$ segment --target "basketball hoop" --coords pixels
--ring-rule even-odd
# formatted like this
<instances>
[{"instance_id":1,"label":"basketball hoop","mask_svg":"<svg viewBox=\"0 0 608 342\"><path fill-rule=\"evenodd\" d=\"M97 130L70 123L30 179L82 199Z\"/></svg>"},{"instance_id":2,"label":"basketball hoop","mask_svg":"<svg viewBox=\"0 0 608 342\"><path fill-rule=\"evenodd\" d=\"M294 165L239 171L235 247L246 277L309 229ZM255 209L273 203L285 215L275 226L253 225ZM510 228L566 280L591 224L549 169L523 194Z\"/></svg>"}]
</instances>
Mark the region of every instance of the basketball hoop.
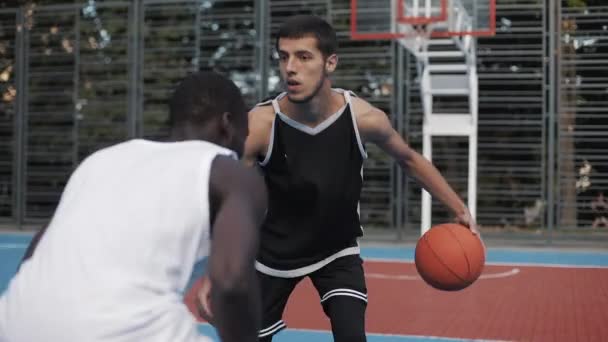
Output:
<instances>
[{"instance_id":1,"label":"basketball hoop","mask_svg":"<svg viewBox=\"0 0 608 342\"><path fill-rule=\"evenodd\" d=\"M496 17L496 0L351 0L351 14L350 18L351 40L384 40L407 39L417 35L417 28L429 32L431 38L469 37L491 36L495 35Z\"/></svg>"}]
</instances>

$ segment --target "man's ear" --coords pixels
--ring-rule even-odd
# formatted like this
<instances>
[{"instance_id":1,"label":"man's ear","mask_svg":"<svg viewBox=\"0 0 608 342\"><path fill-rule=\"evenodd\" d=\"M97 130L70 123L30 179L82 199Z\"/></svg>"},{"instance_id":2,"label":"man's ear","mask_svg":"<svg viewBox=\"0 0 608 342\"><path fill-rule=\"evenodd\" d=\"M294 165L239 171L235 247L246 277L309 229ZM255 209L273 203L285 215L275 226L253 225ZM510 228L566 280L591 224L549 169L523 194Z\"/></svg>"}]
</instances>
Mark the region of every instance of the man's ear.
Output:
<instances>
[{"instance_id":1,"label":"man's ear","mask_svg":"<svg viewBox=\"0 0 608 342\"><path fill-rule=\"evenodd\" d=\"M338 56L335 54L331 54L326 60L325 66L327 74L328 73L333 73L335 70L337 66L338 62Z\"/></svg>"},{"instance_id":2,"label":"man's ear","mask_svg":"<svg viewBox=\"0 0 608 342\"><path fill-rule=\"evenodd\" d=\"M225 112L221 114L220 127L221 125L222 134L224 138L226 143L227 143L231 142L233 138L235 133L234 131L234 127L233 123L234 117L231 112Z\"/></svg>"}]
</instances>

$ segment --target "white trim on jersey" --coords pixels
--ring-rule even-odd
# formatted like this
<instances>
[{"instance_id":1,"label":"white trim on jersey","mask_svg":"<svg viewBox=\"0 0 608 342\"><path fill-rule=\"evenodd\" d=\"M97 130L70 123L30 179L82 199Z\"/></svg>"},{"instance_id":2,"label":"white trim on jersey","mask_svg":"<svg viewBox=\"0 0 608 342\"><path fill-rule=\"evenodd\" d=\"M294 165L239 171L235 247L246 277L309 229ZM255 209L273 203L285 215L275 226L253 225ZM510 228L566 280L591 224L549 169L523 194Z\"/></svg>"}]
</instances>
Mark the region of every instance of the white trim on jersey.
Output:
<instances>
[{"instance_id":1,"label":"white trim on jersey","mask_svg":"<svg viewBox=\"0 0 608 342\"><path fill-rule=\"evenodd\" d=\"M356 114L354 110L354 106L352 105L351 98L351 92L349 91L344 91L344 95L349 106L350 106L351 110L351 116L353 123L353 125L357 140L359 149L363 159L367 159L368 155L363 145L362 139L361 139L356 119Z\"/></svg>"},{"instance_id":2,"label":"white trim on jersey","mask_svg":"<svg viewBox=\"0 0 608 342\"><path fill-rule=\"evenodd\" d=\"M257 104L256 103L256 107L260 106L264 106L272 103L273 99L268 99L265 101L261 102Z\"/></svg>"},{"instance_id":3,"label":"white trim on jersey","mask_svg":"<svg viewBox=\"0 0 608 342\"><path fill-rule=\"evenodd\" d=\"M287 124L292 127L298 130L313 136L319 134L330 126L339 119L346 109L348 105L348 102L343 106L336 112L331 115L326 119L322 122L313 128L303 124L289 117L285 114L281 112L280 107L278 103L279 100L286 96L286 93L281 93L277 98L272 101L272 104L276 114Z\"/></svg>"},{"instance_id":4,"label":"white trim on jersey","mask_svg":"<svg viewBox=\"0 0 608 342\"><path fill-rule=\"evenodd\" d=\"M263 161L258 163L261 166L265 166L270 160L273 148L275 133L274 135L276 115L273 119L272 124L270 135L270 139L266 153L266 155Z\"/></svg>"},{"instance_id":5,"label":"white trim on jersey","mask_svg":"<svg viewBox=\"0 0 608 342\"><path fill-rule=\"evenodd\" d=\"M275 114L277 114L281 112L280 107L278 103L278 100L282 99L286 94L285 92L280 94L277 97L271 101Z\"/></svg>"},{"instance_id":6,"label":"white trim on jersey","mask_svg":"<svg viewBox=\"0 0 608 342\"><path fill-rule=\"evenodd\" d=\"M271 268L257 261L255 265L256 269L260 272L267 275L282 278L294 278L304 276L316 271L320 269L335 260L341 257L351 255L356 255L360 254L360 246L355 246L344 249L316 263L303 267L295 269L289 270L279 270Z\"/></svg>"},{"instance_id":7,"label":"white trim on jersey","mask_svg":"<svg viewBox=\"0 0 608 342\"><path fill-rule=\"evenodd\" d=\"M276 113L285 123L294 128L298 130L313 136L318 134L322 132L330 126L341 117L348 105L345 105L336 112L330 116L321 123L313 128L305 125L288 117L288 116L280 112Z\"/></svg>"},{"instance_id":8,"label":"white trim on jersey","mask_svg":"<svg viewBox=\"0 0 608 342\"><path fill-rule=\"evenodd\" d=\"M360 199L357 203L357 214L360 222L361 215L360 212ZM361 168L360 173L362 184L364 181L364 167L362 164ZM360 225L361 233L364 234L364 229L362 225Z\"/></svg>"}]
</instances>

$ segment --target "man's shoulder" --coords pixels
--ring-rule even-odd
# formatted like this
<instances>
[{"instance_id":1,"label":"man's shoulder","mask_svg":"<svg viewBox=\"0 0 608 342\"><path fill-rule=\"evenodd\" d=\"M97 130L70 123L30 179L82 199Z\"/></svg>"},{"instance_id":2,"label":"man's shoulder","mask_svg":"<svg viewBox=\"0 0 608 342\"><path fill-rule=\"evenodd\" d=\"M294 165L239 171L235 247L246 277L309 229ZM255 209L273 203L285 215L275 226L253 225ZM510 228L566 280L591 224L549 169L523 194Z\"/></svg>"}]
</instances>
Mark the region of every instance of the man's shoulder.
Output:
<instances>
[{"instance_id":1,"label":"man's shoulder","mask_svg":"<svg viewBox=\"0 0 608 342\"><path fill-rule=\"evenodd\" d=\"M278 92L280 93L275 93L268 96L255 105L254 109L258 107L271 107L272 109L272 101L276 99L280 99L280 98L283 93L282 93Z\"/></svg>"},{"instance_id":2,"label":"man's shoulder","mask_svg":"<svg viewBox=\"0 0 608 342\"><path fill-rule=\"evenodd\" d=\"M362 98L351 92L352 95L351 100L352 109L357 118L364 116L368 116L368 115L380 110Z\"/></svg>"},{"instance_id":3,"label":"man's shoulder","mask_svg":"<svg viewBox=\"0 0 608 342\"><path fill-rule=\"evenodd\" d=\"M250 110L248 115L249 121L249 134L246 141L245 155L245 159L255 160L257 157L265 152L268 145L274 121L276 115L271 104L272 100L260 103Z\"/></svg>"},{"instance_id":4,"label":"man's shoulder","mask_svg":"<svg viewBox=\"0 0 608 342\"><path fill-rule=\"evenodd\" d=\"M356 120L357 126L363 140L367 142L375 140L377 136L384 136L390 126L390 121L387 121L387 114L382 110L373 105L367 101L359 97L351 97L352 110Z\"/></svg>"},{"instance_id":5,"label":"man's shoulder","mask_svg":"<svg viewBox=\"0 0 608 342\"><path fill-rule=\"evenodd\" d=\"M211 183L217 186L218 184L226 190L234 189L239 190L243 190L243 187L258 187L262 182L261 175L254 169L245 165L240 161L226 155L217 155L212 164L211 179ZM230 180L230 182L225 182L226 178Z\"/></svg>"},{"instance_id":6,"label":"man's shoulder","mask_svg":"<svg viewBox=\"0 0 608 342\"><path fill-rule=\"evenodd\" d=\"M274 109L272 105L272 99L264 102L261 102L252 108L249 112L249 116L250 126L267 125L273 121L275 114Z\"/></svg>"}]
</instances>

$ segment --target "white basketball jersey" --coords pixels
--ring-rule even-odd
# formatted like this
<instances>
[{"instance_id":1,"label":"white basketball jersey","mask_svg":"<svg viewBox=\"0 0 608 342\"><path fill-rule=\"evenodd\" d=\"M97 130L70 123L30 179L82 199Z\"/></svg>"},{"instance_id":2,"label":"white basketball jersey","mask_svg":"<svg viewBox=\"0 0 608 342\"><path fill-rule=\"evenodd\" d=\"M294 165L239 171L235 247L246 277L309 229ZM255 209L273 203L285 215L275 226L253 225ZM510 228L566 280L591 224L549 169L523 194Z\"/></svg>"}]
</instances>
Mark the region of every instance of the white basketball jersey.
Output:
<instances>
[{"instance_id":1,"label":"white basketball jersey","mask_svg":"<svg viewBox=\"0 0 608 342\"><path fill-rule=\"evenodd\" d=\"M0 340L14 342L59 341L63 342L124 341L209 341L206 337L199 335L194 318L183 303L183 295L195 263L208 256L210 240L209 179L212 161L218 154L236 157L232 151L207 142L195 141L164 143L136 139L99 151L83 161L69 180L52 221L31 259L25 262L0 300Z\"/></svg>"}]
</instances>

